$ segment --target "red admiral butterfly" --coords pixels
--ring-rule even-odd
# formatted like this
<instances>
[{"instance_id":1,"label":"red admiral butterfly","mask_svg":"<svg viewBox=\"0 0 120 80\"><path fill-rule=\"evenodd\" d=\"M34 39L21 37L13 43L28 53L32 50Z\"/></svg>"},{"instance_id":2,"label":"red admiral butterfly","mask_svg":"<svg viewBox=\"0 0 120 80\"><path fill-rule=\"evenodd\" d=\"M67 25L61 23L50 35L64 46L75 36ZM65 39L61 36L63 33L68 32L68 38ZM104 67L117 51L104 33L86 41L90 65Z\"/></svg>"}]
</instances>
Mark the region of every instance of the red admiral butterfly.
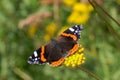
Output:
<instances>
[{"instance_id":1,"label":"red admiral butterfly","mask_svg":"<svg viewBox=\"0 0 120 80\"><path fill-rule=\"evenodd\" d=\"M47 63L51 65L52 66L57 66L61 64L68 55L73 54L76 50L77 52L77 50L79 46L78 41L80 38L81 30L83 29L82 25L76 25L66 30L59 36L58 37L57 39L52 39L50 43L47 44L42 46L38 49L34 51L34 52L29 58L28 63L33 64L42 64Z\"/></svg>"}]
</instances>

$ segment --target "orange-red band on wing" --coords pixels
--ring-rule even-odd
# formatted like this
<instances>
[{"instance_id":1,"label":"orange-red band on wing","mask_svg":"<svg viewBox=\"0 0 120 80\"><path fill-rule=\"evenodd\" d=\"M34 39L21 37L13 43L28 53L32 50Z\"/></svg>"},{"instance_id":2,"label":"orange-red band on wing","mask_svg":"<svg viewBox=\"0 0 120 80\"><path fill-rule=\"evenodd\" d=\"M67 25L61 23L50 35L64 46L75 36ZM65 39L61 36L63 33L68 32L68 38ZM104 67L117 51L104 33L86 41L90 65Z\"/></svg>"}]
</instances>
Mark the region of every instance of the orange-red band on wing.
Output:
<instances>
[{"instance_id":1,"label":"orange-red band on wing","mask_svg":"<svg viewBox=\"0 0 120 80\"><path fill-rule=\"evenodd\" d=\"M69 53L72 54L76 51L78 50L79 44L75 44L71 50L69 50Z\"/></svg>"},{"instance_id":2,"label":"orange-red band on wing","mask_svg":"<svg viewBox=\"0 0 120 80\"><path fill-rule=\"evenodd\" d=\"M61 58L57 61L55 61L50 64L50 65L54 67L55 66L57 66L61 64L64 60L64 58Z\"/></svg>"},{"instance_id":3,"label":"orange-red band on wing","mask_svg":"<svg viewBox=\"0 0 120 80\"><path fill-rule=\"evenodd\" d=\"M77 37L76 36L72 34L62 33L61 35L73 38L73 40L77 40Z\"/></svg>"},{"instance_id":4,"label":"orange-red band on wing","mask_svg":"<svg viewBox=\"0 0 120 80\"><path fill-rule=\"evenodd\" d=\"M44 56L45 51L44 53L45 47L43 45L41 48L41 54L40 52L41 57L40 55L41 61L46 62L46 58Z\"/></svg>"}]
</instances>

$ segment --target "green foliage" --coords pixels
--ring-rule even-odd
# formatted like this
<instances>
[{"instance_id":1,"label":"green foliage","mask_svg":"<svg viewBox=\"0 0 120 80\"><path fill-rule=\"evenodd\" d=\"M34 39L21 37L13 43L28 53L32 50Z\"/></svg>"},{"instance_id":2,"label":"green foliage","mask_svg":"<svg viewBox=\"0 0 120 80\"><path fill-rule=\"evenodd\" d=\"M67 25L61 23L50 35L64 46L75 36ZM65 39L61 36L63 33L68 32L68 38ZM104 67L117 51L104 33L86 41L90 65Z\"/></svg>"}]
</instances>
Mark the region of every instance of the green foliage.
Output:
<instances>
[{"instance_id":1,"label":"green foliage","mask_svg":"<svg viewBox=\"0 0 120 80\"><path fill-rule=\"evenodd\" d=\"M0 80L19 80L23 79L28 80L77 80L94 80L93 76L89 76L86 72L82 71L79 67L73 68L62 66L55 67L51 67L47 65L31 65L27 63L27 59L38 46L40 46L45 43L44 36L46 28L45 26L47 25L52 22L56 22L57 23L59 28L67 24L66 18L68 18L68 16L71 12L70 7L67 7L61 3L59 11L60 18L59 20L55 18L53 16L48 19L43 20L42 23L39 24L37 28L36 33L35 32L33 37L29 36L28 30L31 25L26 26L22 29L19 29L18 25L20 21L20 20L25 18L29 15L38 12L46 10L48 10L55 15L54 13L53 4L49 5L42 5L38 3L41 1L35 0L1 0L0 5L0 65ZM86 62L82 65L80 65L96 75L102 80L119 80L120 72L120 67L119 69L120 64L119 60L120 56L120 26L116 24L116 22L109 17L109 16L104 13L104 11L99 10L99 6L95 5L96 10L93 11L90 16L89 21L87 21L84 25L84 29L81 36L80 44L82 44L85 49ZM107 1L101 6L107 9L107 11L106 12L110 14L117 21L119 21L120 17L120 8L120 4L117 3L117 1L110 0L108 3Z\"/></svg>"}]
</instances>

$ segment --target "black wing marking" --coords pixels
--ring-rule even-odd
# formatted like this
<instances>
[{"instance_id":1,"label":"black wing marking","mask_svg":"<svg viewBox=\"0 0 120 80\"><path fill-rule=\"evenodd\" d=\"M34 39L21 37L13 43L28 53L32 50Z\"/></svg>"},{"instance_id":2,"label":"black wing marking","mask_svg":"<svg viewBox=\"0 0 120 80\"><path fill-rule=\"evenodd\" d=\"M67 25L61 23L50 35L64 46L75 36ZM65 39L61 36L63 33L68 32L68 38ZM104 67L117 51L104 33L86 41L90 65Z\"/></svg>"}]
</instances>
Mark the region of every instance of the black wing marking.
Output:
<instances>
[{"instance_id":1,"label":"black wing marking","mask_svg":"<svg viewBox=\"0 0 120 80\"><path fill-rule=\"evenodd\" d=\"M38 48L40 49L35 50L33 54L29 57L28 62L28 63L33 64L43 64L43 63L40 59L41 48Z\"/></svg>"}]
</instances>

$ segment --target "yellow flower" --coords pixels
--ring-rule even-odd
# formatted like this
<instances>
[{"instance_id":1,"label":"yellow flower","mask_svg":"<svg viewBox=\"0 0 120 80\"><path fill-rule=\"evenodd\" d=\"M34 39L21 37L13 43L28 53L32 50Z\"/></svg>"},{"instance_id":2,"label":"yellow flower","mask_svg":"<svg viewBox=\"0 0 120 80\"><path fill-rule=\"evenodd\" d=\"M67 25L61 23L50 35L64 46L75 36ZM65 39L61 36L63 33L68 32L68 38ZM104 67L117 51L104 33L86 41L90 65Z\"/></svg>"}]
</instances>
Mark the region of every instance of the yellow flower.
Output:
<instances>
[{"instance_id":1,"label":"yellow flower","mask_svg":"<svg viewBox=\"0 0 120 80\"><path fill-rule=\"evenodd\" d=\"M88 12L93 11L93 7L89 4L81 3L77 3L73 6L73 10L75 11L82 12L86 12L84 13Z\"/></svg>"},{"instance_id":2,"label":"yellow flower","mask_svg":"<svg viewBox=\"0 0 120 80\"><path fill-rule=\"evenodd\" d=\"M52 37L48 34L45 34L44 39L45 41L49 41L51 38Z\"/></svg>"},{"instance_id":3,"label":"yellow flower","mask_svg":"<svg viewBox=\"0 0 120 80\"><path fill-rule=\"evenodd\" d=\"M33 37L37 29L37 26L35 25L33 26L31 26L28 30L28 35L31 37Z\"/></svg>"},{"instance_id":4,"label":"yellow flower","mask_svg":"<svg viewBox=\"0 0 120 80\"><path fill-rule=\"evenodd\" d=\"M54 34L57 30L57 27L55 23L50 23L50 24L46 26L46 30L45 37L44 36L45 41L49 41L51 38L51 36L52 38Z\"/></svg>"},{"instance_id":5,"label":"yellow flower","mask_svg":"<svg viewBox=\"0 0 120 80\"><path fill-rule=\"evenodd\" d=\"M73 7L73 11L68 18L67 21L69 23L79 24L83 24L87 22L89 18L89 14L91 10L92 12L93 8L90 4L80 3L75 3Z\"/></svg>"},{"instance_id":6,"label":"yellow flower","mask_svg":"<svg viewBox=\"0 0 120 80\"><path fill-rule=\"evenodd\" d=\"M88 4L88 9L89 11L93 11L94 9L92 5Z\"/></svg>"},{"instance_id":7,"label":"yellow flower","mask_svg":"<svg viewBox=\"0 0 120 80\"><path fill-rule=\"evenodd\" d=\"M88 12L88 8L86 4L84 3L75 3L74 7L73 5L73 10L76 11L84 12Z\"/></svg>"},{"instance_id":8,"label":"yellow flower","mask_svg":"<svg viewBox=\"0 0 120 80\"><path fill-rule=\"evenodd\" d=\"M87 22L88 18L89 18L89 14L87 13L74 11L74 13L73 11L69 17L68 16L67 22L69 23L82 24L86 22Z\"/></svg>"},{"instance_id":9,"label":"yellow flower","mask_svg":"<svg viewBox=\"0 0 120 80\"><path fill-rule=\"evenodd\" d=\"M75 4L77 0L62 0L65 5L70 6L74 5Z\"/></svg>"},{"instance_id":10,"label":"yellow flower","mask_svg":"<svg viewBox=\"0 0 120 80\"><path fill-rule=\"evenodd\" d=\"M66 58L63 64L68 67L69 66L73 67L78 66L84 63L85 62L85 58L83 53L84 49L85 48L80 47L78 51L75 53L71 55Z\"/></svg>"}]
</instances>

